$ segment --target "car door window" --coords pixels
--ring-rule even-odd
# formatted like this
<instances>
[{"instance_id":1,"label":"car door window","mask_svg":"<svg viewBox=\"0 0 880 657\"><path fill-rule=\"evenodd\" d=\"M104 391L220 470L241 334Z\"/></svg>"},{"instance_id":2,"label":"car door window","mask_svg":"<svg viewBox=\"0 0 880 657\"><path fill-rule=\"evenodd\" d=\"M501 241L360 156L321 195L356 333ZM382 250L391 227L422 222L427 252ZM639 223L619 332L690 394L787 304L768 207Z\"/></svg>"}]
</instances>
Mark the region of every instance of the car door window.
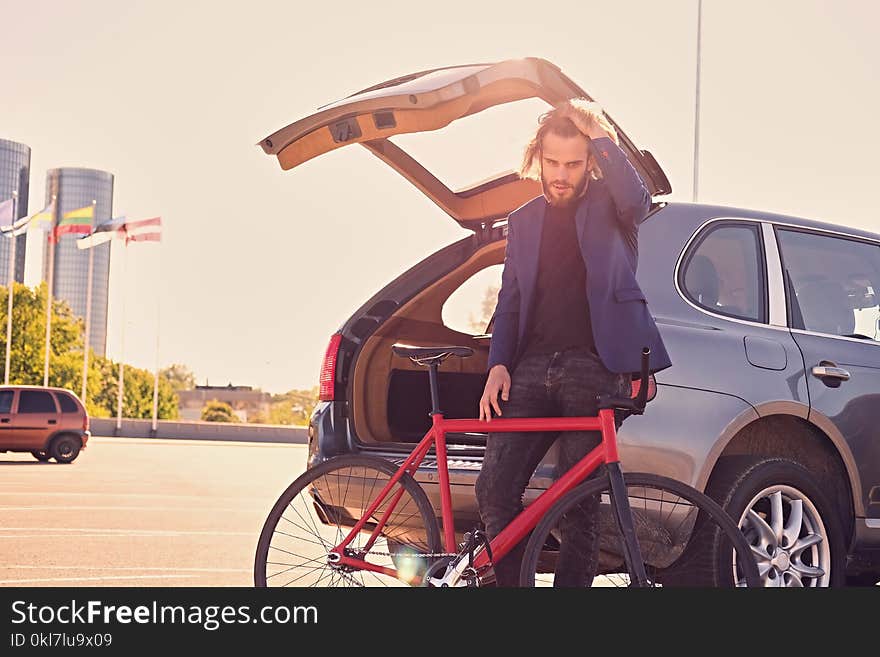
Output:
<instances>
[{"instance_id":1,"label":"car door window","mask_svg":"<svg viewBox=\"0 0 880 657\"><path fill-rule=\"evenodd\" d=\"M759 247L759 235L756 225L742 223L738 224L723 224L711 227L699 240L686 259L680 281L684 293L693 303L712 312L752 321L765 322L764 279Z\"/></svg>"},{"instance_id":2,"label":"car door window","mask_svg":"<svg viewBox=\"0 0 880 657\"><path fill-rule=\"evenodd\" d=\"M57 412L53 398L49 392L41 391L24 390L20 393L18 413L53 413Z\"/></svg>"},{"instance_id":3,"label":"car door window","mask_svg":"<svg viewBox=\"0 0 880 657\"><path fill-rule=\"evenodd\" d=\"M795 328L827 334L875 340L880 340L880 306L877 291L880 286L880 245L856 240L795 230L779 229L777 234L787 279L790 325Z\"/></svg>"},{"instance_id":4,"label":"car door window","mask_svg":"<svg viewBox=\"0 0 880 657\"><path fill-rule=\"evenodd\" d=\"M57 393L57 397L60 407L62 413L77 413L79 410L75 401L68 395L64 393Z\"/></svg>"},{"instance_id":5,"label":"car door window","mask_svg":"<svg viewBox=\"0 0 880 657\"><path fill-rule=\"evenodd\" d=\"M444 302L441 315L445 327L471 335L481 335L489 332L489 323L493 315L501 285L502 264L496 264L482 269L465 280Z\"/></svg>"},{"instance_id":6,"label":"car door window","mask_svg":"<svg viewBox=\"0 0 880 657\"><path fill-rule=\"evenodd\" d=\"M0 391L0 414L7 414L11 412L12 403L14 395L14 391Z\"/></svg>"}]
</instances>

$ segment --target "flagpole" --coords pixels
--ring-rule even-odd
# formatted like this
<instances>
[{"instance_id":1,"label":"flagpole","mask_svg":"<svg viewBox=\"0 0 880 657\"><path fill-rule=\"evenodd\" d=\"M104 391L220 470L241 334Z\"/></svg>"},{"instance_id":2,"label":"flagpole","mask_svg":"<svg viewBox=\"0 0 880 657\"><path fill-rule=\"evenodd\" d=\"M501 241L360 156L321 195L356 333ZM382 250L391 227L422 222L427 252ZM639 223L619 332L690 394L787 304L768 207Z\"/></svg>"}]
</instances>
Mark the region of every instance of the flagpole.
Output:
<instances>
[{"instance_id":1,"label":"flagpole","mask_svg":"<svg viewBox=\"0 0 880 657\"><path fill-rule=\"evenodd\" d=\"M700 106L701 56L701 37L702 15L702 0L698 0L696 69L695 98L694 153L693 202L697 202L698 194L699 172L699 140Z\"/></svg>"},{"instance_id":2,"label":"flagpole","mask_svg":"<svg viewBox=\"0 0 880 657\"><path fill-rule=\"evenodd\" d=\"M51 325L52 290L54 270L54 262L55 248L54 243L55 233L55 229L58 219L58 213L57 194L53 194L52 198L53 202L53 217L49 232L49 266L47 278L46 332L45 339L44 386L48 386Z\"/></svg>"},{"instance_id":3,"label":"flagpole","mask_svg":"<svg viewBox=\"0 0 880 657\"><path fill-rule=\"evenodd\" d=\"M119 373L117 410L116 435L120 435L123 404L124 378L124 350L125 342L124 338L125 328L125 302L127 283L127 236L125 236L125 246L123 260L122 282L123 286L122 298L121 321L122 326L121 329L120 354Z\"/></svg>"},{"instance_id":4,"label":"flagpole","mask_svg":"<svg viewBox=\"0 0 880 657\"><path fill-rule=\"evenodd\" d=\"M17 237L14 235L14 231L10 231L10 235L11 243L9 256L10 260L8 270L8 298L5 367L4 385L9 385L11 359L12 337L12 319L14 287L14 273ZM16 219L17 201L17 189L13 193L12 222L14 223Z\"/></svg>"},{"instance_id":5,"label":"flagpole","mask_svg":"<svg viewBox=\"0 0 880 657\"><path fill-rule=\"evenodd\" d=\"M155 436L157 432L158 406L159 375L160 369L159 347L160 337L161 293L157 291L156 314L156 364L154 380L153 403L152 428L152 435ZM161 272L162 255L160 243L157 258L158 261L157 273ZM158 275L155 280L158 280Z\"/></svg>"},{"instance_id":6,"label":"flagpole","mask_svg":"<svg viewBox=\"0 0 880 657\"><path fill-rule=\"evenodd\" d=\"M87 377L89 358L90 323L92 300L93 275L94 253L94 246L89 248L89 260L87 280L87 290L84 334L84 345L83 368L81 402L86 406L87 398ZM93 223L92 233L97 222L96 199L93 199L92 203L93 207L92 219Z\"/></svg>"}]
</instances>

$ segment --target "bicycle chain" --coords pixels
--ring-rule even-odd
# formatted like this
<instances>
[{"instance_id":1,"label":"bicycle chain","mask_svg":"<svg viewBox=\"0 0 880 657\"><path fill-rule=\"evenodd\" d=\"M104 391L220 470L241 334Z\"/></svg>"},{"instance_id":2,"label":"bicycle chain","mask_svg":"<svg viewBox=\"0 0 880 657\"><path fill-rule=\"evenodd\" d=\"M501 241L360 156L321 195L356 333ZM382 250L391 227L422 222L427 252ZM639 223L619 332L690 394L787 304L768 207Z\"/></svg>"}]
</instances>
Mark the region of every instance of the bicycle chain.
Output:
<instances>
[{"instance_id":1,"label":"bicycle chain","mask_svg":"<svg viewBox=\"0 0 880 657\"><path fill-rule=\"evenodd\" d=\"M363 556L370 555L394 557L396 556L417 557L439 558L456 557L461 553L448 553L444 552L438 553L421 553L415 552L409 553L409 552L404 555L400 555L397 553L382 552L370 550Z\"/></svg>"},{"instance_id":2,"label":"bicycle chain","mask_svg":"<svg viewBox=\"0 0 880 657\"><path fill-rule=\"evenodd\" d=\"M436 558L457 557L460 553L447 553L409 553L408 556ZM357 580L349 573L341 570L337 570L338 575L355 585L359 587L365 587L365 585ZM367 554L371 555L392 557L397 555L385 552L370 551L367 553L361 555L361 558L367 556Z\"/></svg>"}]
</instances>

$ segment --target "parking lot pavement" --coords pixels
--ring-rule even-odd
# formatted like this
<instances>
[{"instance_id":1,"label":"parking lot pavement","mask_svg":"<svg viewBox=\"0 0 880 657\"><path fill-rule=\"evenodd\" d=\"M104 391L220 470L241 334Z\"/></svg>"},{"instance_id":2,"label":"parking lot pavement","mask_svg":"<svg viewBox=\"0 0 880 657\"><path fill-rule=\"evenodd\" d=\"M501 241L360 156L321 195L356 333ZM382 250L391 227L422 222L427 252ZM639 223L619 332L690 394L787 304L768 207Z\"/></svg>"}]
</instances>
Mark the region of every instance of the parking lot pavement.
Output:
<instances>
[{"instance_id":1,"label":"parking lot pavement","mask_svg":"<svg viewBox=\"0 0 880 657\"><path fill-rule=\"evenodd\" d=\"M39 463L29 454L0 452L0 586L252 586L253 556L263 521L280 493L305 467L306 447L302 445L94 437L73 464Z\"/></svg>"}]
</instances>

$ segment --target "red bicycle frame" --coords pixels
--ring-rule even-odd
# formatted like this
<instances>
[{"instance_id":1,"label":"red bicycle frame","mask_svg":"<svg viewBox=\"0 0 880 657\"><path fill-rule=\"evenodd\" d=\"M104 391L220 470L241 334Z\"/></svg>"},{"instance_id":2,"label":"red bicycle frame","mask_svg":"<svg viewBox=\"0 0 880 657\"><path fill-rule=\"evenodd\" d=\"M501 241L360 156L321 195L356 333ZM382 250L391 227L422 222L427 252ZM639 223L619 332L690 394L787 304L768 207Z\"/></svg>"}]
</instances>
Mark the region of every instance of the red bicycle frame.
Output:
<instances>
[{"instance_id":1,"label":"red bicycle frame","mask_svg":"<svg viewBox=\"0 0 880 657\"><path fill-rule=\"evenodd\" d=\"M489 544L493 560L500 560L527 535L555 502L585 479L602 463L610 464L619 462L616 437L614 408L599 409L599 416L495 419L484 421L473 419L445 419L441 412L432 413L432 426L369 507L342 542L331 551L339 565L382 573L412 583L418 583L419 577L410 578L393 569L369 563L362 559L346 555L345 550L400 479L405 471L414 474L432 446L435 445L440 491L444 549L448 553L457 553L447 460L446 437L447 432L499 432L600 431L602 436L600 444L587 454L557 480L505 527ZM394 507L404 492L401 488L373 530L363 549L367 553L379 536ZM489 551L481 550L474 559L474 567L478 569L488 565Z\"/></svg>"}]
</instances>

